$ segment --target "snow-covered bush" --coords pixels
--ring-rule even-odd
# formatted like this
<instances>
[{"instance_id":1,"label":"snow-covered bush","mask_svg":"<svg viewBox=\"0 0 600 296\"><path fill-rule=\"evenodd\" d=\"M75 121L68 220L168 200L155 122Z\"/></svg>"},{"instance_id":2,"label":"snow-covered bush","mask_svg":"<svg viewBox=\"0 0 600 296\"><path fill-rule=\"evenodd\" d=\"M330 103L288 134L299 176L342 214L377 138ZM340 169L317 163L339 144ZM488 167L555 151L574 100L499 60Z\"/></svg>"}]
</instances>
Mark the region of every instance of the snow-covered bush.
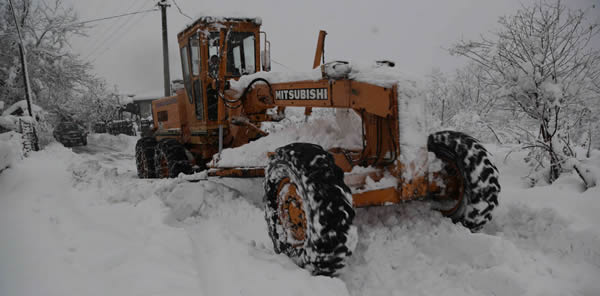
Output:
<instances>
[{"instance_id":1,"label":"snow-covered bush","mask_svg":"<svg viewBox=\"0 0 600 296\"><path fill-rule=\"evenodd\" d=\"M597 119L600 78L600 50L591 46L599 36L600 25L588 22L586 11L568 9L559 2L542 1L521 9L513 16L500 18L501 29L492 35L483 37L477 41L460 41L451 52L468 58L481 67L484 86L491 88L491 94L503 100L510 111L521 116L515 127L522 130L521 135L526 134L524 148L531 150L529 161L534 172L540 172L552 184L562 172L570 170L576 161L573 146L583 133L597 128L590 127Z\"/></svg>"},{"instance_id":2,"label":"snow-covered bush","mask_svg":"<svg viewBox=\"0 0 600 296\"><path fill-rule=\"evenodd\" d=\"M12 165L23 157L22 146L23 146L22 139L22 135L14 131L4 133L0 133L0 172L4 170Z\"/></svg>"}]
</instances>

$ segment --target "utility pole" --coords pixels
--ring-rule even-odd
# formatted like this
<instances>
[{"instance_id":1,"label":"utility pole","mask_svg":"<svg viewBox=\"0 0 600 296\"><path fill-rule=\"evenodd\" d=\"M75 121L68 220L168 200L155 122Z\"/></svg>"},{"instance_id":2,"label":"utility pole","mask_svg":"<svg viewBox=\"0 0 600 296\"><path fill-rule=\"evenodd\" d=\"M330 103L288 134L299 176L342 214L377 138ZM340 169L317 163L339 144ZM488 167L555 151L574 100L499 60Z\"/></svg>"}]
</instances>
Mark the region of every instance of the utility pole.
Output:
<instances>
[{"instance_id":1,"label":"utility pole","mask_svg":"<svg viewBox=\"0 0 600 296\"><path fill-rule=\"evenodd\" d=\"M14 6L12 0L8 0L11 8L19 41L19 49L21 60L22 71L25 87L25 93L28 110L28 113L32 121L24 121L19 118L19 128L23 138L23 150L26 156L31 151L39 151L39 145L35 125L35 117L32 110L32 101L31 90L26 59L26 51L20 29Z\"/></svg>"},{"instance_id":2,"label":"utility pole","mask_svg":"<svg viewBox=\"0 0 600 296\"><path fill-rule=\"evenodd\" d=\"M168 46L167 21L167 16L166 11L167 7L170 7L170 4L167 3L166 0L161 0L157 5L161 8L162 30L163 52L163 60L164 82L164 96L171 96L170 81L169 65Z\"/></svg>"},{"instance_id":3,"label":"utility pole","mask_svg":"<svg viewBox=\"0 0 600 296\"><path fill-rule=\"evenodd\" d=\"M28 72L26 58L26 50L23 43L22 36L20 30L19 24L13 4L12 0L9 0L9 2L14 19L17 33L19 40L19 49L21 60L22 72L25 86L26 100L28 108L28 112L30 117L34 118L32 110L31 94L31 90Z\"/></svg>"}]
</instances>

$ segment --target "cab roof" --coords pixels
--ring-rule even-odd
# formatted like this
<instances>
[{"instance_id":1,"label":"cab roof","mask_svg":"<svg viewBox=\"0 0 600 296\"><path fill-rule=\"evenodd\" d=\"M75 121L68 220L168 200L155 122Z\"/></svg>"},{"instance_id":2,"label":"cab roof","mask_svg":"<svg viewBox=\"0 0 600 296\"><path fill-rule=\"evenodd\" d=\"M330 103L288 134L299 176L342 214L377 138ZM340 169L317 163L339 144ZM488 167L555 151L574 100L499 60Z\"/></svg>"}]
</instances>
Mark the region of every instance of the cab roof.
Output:
<instances>
[{"instance_id":1,"label":"cab roof","mask_svg":"<svg viewBox=\"0 0 600 296\"><path fill-rule=\"evenodd\" d=\"M223 25L239 23L249 23L258 26L262 25L262 19L258 17L235 17L213 16L199 16L195 21L186 25L185 28L178 33L178 36L184 34L189 30L194 27L198 25L203 26L214 24L221 24Z\"/></svg>"}]
</instances>

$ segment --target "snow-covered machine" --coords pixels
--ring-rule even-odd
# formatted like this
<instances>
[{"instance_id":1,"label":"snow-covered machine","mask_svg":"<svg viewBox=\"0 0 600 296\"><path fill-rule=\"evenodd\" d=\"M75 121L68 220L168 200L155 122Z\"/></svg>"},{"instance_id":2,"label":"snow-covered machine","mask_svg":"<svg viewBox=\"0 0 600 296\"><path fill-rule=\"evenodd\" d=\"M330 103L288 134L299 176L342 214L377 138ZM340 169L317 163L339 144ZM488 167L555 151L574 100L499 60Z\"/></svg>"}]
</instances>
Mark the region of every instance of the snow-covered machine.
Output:
<instances>
[{"instance_id":1,"label":"snow-covered machine","mask_svg":"<svg viewBox=\"0 0 600 296\"><path fill-rule=\"evenodd\" d=\"M276 252L287 254L298 264L315 274L332 275L345 265L345 259L350 256L357 243L356 229L352 224L356 207L385 205L420 199L430 200L442 214L474 231L478 230L491 219L492 210L497 206L499 193L498 172L485 148L473 138L459 132L445 131L424 135L421 95L413 82L391 73L393 63L385 61L376 63L371 69L360 69L344 62L322 63L325 32L320 31L312 73L270 73L270 44L265 33L260 31L260 18L201 17L184 29L178 36L185 87L173 96L152 101L154 128L152 136L140 138L136 146L136 160L139 178L165 178L207 170L209 176L234 177L264 177L264 202L267 227ZM359 147L315 145L323 142L316 132L310 143L290 143L275 149L268 133L261 127L267 122L280 121L284 116L286 107L304 107L307 115L314 108L333 108L351 111L360 122L357 132L360 136ZM334 120L349 115L337 111Z\"/></svg>"}]
</instances>

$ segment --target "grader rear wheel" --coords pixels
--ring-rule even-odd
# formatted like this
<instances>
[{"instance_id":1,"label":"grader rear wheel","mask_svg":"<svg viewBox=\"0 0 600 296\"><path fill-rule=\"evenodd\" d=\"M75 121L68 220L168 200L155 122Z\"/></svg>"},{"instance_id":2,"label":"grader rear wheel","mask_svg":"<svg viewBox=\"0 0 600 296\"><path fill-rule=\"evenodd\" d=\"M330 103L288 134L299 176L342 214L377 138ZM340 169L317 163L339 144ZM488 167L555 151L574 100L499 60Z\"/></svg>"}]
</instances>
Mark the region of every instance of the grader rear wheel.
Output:
<instances>
[{"instance_id":1,"label":"grader rear wheel","mask_svg":"<svg viewBox=\"0 0 600 296\"><path fill-rule=\"evenodd\" d=\"M316 275L332 275L345 266L344 260L350 256L356 244L356 229L351 226L355 213L352 204L350 189L343 183L343 172L335 164L332 156L319 146L305 143L295 143L277 149L271 158L266 171L265 185L265 216L270 236L273 242L275 252L286 254L300 266L306 268Z\"/></svg>"},{"instance_id":2,"label":"grader rear wheel","mask_svg":"<svg viewBox=\"0 0 600 296\"><path fill-rule=\"evenodd\" d=\"M161 139L156 146L154 158L155 162L155 173L158 178L172 178L177 177L180 173L191 174L193 171L191 164L186 155L185 149L176 139Z\"/></svg>"},{"instance_id":3,"label":"grader rear wheel","mask_svg":"<svg viewBox=\"0 0 600 296\"><path fill-rule=\"evenodd\" d=\"M152 137L143 137L137 141L135 150L136 154L136 164L138 177L143 178L156 178L155 167L155 156L156 140Z\"/></svg>"},{"instance_id":4,"label":"grader rear wheel","mask_svg":"<svg viewBox=\"0 0 600 296\"><path fill-rule=\"evenodd\" d=\"M432 152L445 163L444 169L447 175L455 177L459 180L457 194L454 200L445 200L447 206L440 209L443 214L449 217L456 223L460 223L473 231L477 231L492 219L492 211L498 204L498 196L500 192L500 187L498 179L499 174L497 169L492 163L488 151L475 139L463 133L452 131L442 131L430 135L428 139L428 150Z\"/></svg>"}]
</instances>

